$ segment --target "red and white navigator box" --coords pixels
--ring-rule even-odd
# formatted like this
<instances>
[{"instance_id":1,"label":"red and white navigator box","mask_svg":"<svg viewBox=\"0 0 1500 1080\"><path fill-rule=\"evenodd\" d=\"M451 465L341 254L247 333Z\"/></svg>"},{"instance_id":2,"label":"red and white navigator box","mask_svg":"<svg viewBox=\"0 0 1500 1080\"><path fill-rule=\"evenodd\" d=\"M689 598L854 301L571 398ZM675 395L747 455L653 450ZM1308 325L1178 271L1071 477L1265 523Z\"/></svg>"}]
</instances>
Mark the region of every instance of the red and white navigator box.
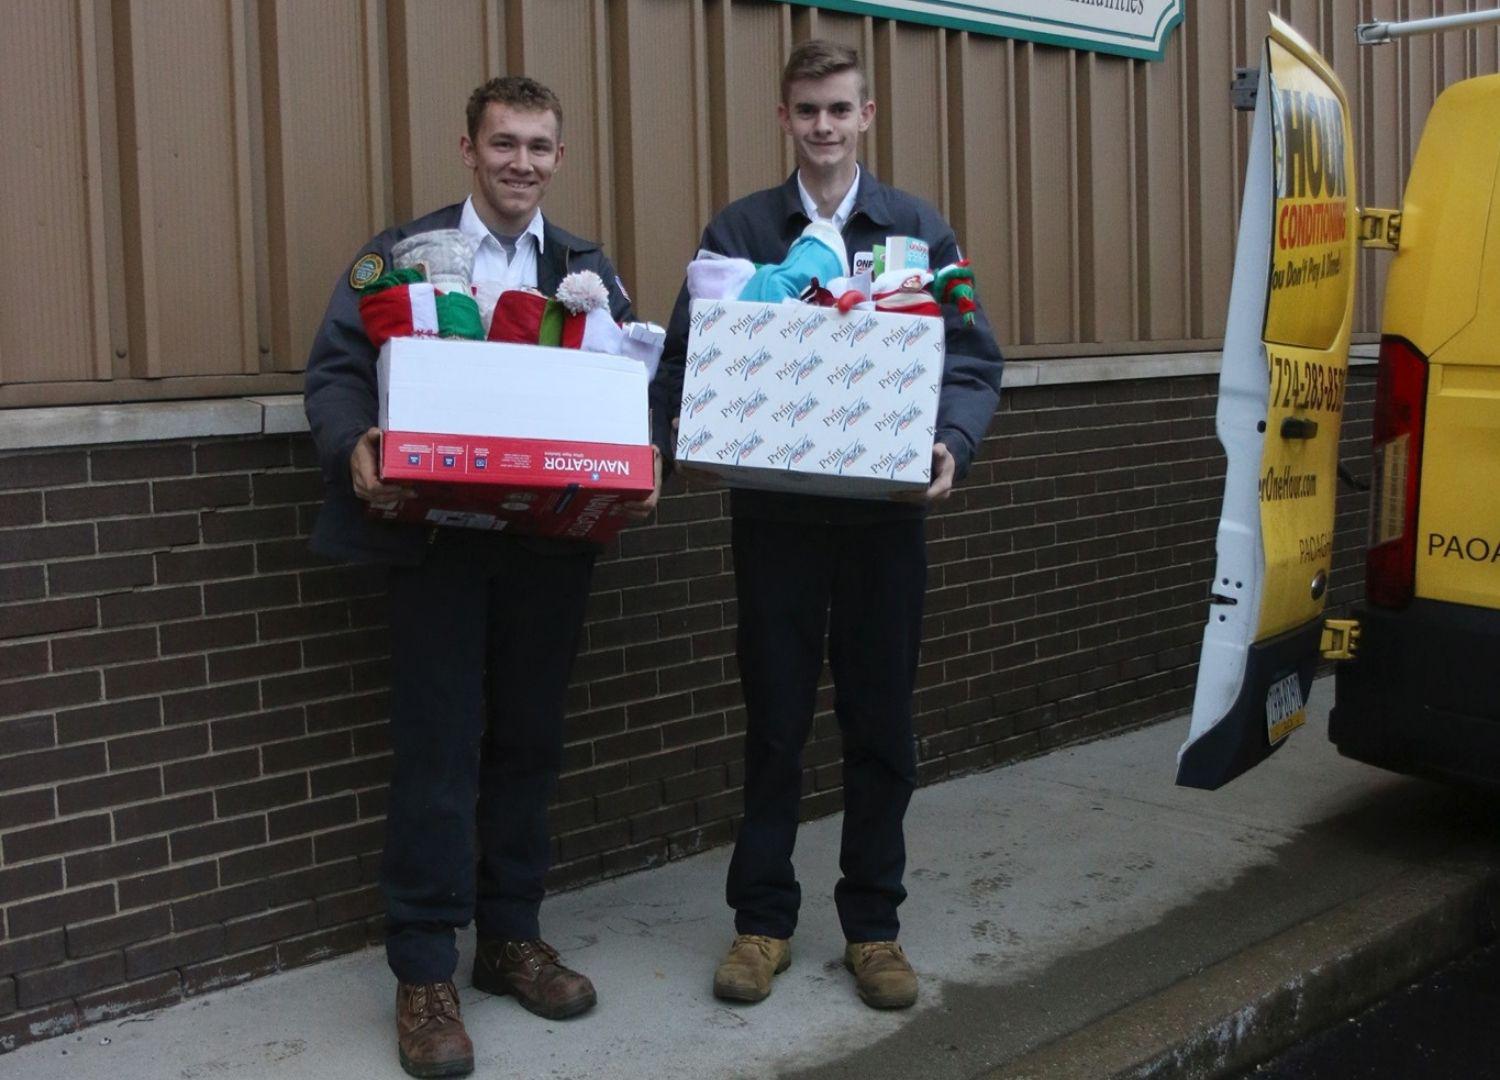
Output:
<instances>
[{"instance_id":1,"label":"red and white navigator box","mask_svg":"<svg viewBox=\"0 0 1500 1080\"><path fill-rule=\"evenodd\" d=\"M605 542L614 537L627 520L615 510L618 503L648 498L654 486L653 452L651 446L553 440L388 431L382 437L381 480L414 488L416 496L386 507L371 507L372 514L385 520L492 530L510 529L524 534Z\"/></svg>"}]
</instances>

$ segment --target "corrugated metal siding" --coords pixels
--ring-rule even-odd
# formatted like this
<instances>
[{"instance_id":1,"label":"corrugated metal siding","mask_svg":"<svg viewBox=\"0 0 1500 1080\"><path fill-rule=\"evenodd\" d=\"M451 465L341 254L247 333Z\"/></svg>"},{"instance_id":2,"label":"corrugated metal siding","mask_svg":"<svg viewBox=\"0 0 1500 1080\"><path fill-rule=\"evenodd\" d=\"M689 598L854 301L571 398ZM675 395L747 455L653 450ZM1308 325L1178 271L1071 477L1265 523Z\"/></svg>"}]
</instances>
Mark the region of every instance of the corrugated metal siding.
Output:
<instances>
[{"instance_id":1,"label":"corrugated metal siding","mask_svg":"<svg viewBox=\"0 0 1500 1080\"><path fill-rule=\"evenodd\" d=\"M663 322L707 215L730 199L783 178L792 160L772 116L781 62L794 42L818 34L856 44L869 59L879 110L867 162L880 176L929 198L951 217L980 274L981 291L1012 356L1131 352L1210 346L1222 333L1249 123L1226 102L1231 68L1256 61L1267 10L1278 10L1321 46L1352 91L1364 202L1393 206L1430 102L1452 80L1498 69L1500 33L1491 30L1357 49L1352 27L1366 18L1413 18L1488 6L1473 0L1198 0L1156 64L757 0L89 0L43 4L5 0L0 48L0 138L11 151L0 162L0 250L25 274L0 300L0 405L218 394L292 388L329 290L362 240L382 226L464 196L468 180L456 153L467 91L493 72L525 71L554 86L565 103L567 155L546 207L565 226L603 239L647 316ZM1359 329L1375 330L1384 260L1364 255Z\"/></svg>"}]
</instances>

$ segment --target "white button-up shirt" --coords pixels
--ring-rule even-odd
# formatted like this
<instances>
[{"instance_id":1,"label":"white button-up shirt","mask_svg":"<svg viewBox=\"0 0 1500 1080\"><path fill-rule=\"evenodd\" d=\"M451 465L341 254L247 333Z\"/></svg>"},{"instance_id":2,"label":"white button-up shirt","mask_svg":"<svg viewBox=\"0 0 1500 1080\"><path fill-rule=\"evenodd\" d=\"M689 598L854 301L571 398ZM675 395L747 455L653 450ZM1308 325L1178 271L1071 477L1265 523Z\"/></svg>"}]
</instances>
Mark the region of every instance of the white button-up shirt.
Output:
<instances>
[{"instance_id":1,"label":"white button-up shirt","mask_svg":"<svg viewBox=\"0 0 1500 1080\"><path fill-rule=\"evenodd\" d=\"M823 218L818 212L817 204L803 183L799 169L797 175L797 186L804 210L810 221L828 221L841 232L853 210L859 185L860 172L856 165L856 174L850 187L840 203L836 208L831 218Z\"/></svg>"},{"instance_id":2,"label":"white button-up shirt","mask_svg":"<svg viewBox=\"0 0 1500 1080\"><path fill-rule=\"evenodd\" d=\"M472 277L473 282L500 282L504 288L538 287L537 269L538 257L544 245L543 218L541 211L537 210L527 227L517 239L514 256L508 256L502 246L477 214L471 195L464 204L458 229L478 243Z\"/></svg>"}]
</instances>

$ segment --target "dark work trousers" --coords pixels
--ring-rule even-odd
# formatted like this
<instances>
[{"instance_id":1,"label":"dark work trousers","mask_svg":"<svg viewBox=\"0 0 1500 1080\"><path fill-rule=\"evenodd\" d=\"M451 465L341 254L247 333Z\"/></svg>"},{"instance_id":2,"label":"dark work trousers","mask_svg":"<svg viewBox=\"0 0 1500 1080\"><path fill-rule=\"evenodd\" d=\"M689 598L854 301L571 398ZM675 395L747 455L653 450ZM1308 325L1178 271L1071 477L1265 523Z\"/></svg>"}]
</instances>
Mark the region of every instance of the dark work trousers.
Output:
<instances>
[{"instance_id":1,"label":"dark work trousers","mask_svg":"<svg viewBox=\"0 0 1500 1080\"><path fill-rule=\"evenodd\" d=\"M911 705L918 656L926 572L924 526L920 518L859 526L764 520L736 516L731 527L738 602L738 657L747 717L744 816L729 869L726 897L736 912L736 932L790 938L796 924L801 893L792 864L801 789L802 753L811 725L826 640L835 689L835 710L843 741L844 817L836 905L846 938L854 942L896 939L899 928L896 908L905 899L903 818L917 779Z\"/></svg>"},{"instance_id":2,"label":"dark work trousers","mask_svg":"<svg viewBox=\"0 0 1500 1080\"><path fill-rule=\"evenodd\" d=\"M474 920L481 938L524 939L539 937L538 912L550 859L546 809L561 765L565 692L581 634L595 551L553 548L503 535L442 529L421 566L392 568L389 584L392 660L391 728L394 756L381 884L387 907L387 956L398 981L420 983L450 980L457 965L454 930Z\"/></svg>"}]
</instances>

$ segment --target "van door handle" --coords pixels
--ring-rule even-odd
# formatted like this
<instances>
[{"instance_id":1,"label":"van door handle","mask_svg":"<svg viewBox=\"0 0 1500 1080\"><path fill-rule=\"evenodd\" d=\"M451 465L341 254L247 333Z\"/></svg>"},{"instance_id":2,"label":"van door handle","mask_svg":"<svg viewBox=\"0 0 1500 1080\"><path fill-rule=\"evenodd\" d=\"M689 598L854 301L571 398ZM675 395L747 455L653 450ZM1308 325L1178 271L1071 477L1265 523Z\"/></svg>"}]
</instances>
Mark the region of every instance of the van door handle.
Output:
<instances>
[{"instance_id":1,"label":"van door handle","mask_svg":"<svg viewBox=\"0 0 1500 1080\"><path fill-rule=\"evenodd\" d=\"M1318 429L1318 423L1311 419L1295 417L1285 417L1282 422L1280 429L1281 437L1285 439L1310 439L1316 436Z\"/></svg>"}]
</instances>

